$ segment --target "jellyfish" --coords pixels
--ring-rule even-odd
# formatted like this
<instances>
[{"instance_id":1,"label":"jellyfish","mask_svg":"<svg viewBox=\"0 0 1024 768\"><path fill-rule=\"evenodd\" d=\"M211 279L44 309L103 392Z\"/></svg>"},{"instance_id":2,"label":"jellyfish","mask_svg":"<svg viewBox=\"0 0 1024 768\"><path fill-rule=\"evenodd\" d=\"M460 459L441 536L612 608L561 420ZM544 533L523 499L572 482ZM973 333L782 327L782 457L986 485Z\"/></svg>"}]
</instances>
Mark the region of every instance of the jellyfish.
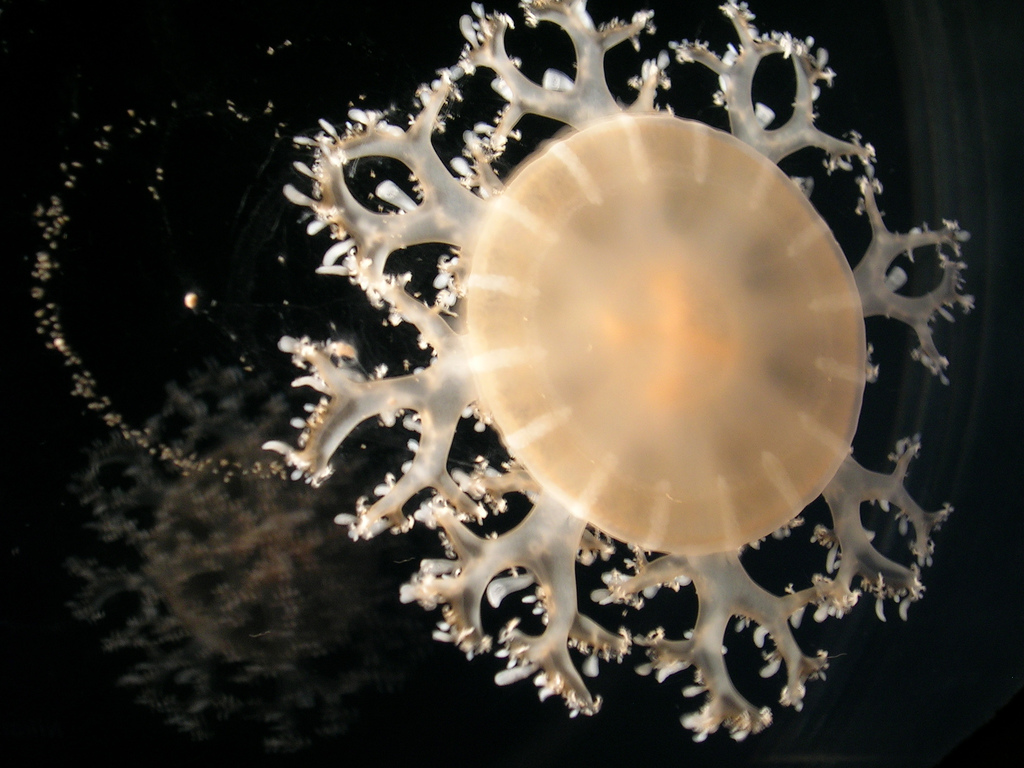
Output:
<instances>
[{"instance_id":1,"label":"jellyfish","mask_svg":"<svg viewBox=\"0 0 1024 768\"><path fill-rule=\"evenodd\" d=\"M357 713L352 697L367 689L394 690L419 654L405 650L416 622L389 607L399 579L386 568L399 542L382 540L377 548L355 550L324 512L344 501L335 494L320 495L284 480L281 467L258 448L286 412L284 398L273 394L266 377L247 377L239 368L210 366L184 385L170 384L164 411L147 422L146 430L120 431L91 450L89 465L76 482L79 497L94 512L92 526L105 545L96 556L76 556L66 565L82 586L70 606L76 617L108 628L105 651L134 650L138 659L119 677L119 684L135 692L137 701L159 713L169 725L197 740L211 738L220 719L258 723L267 752L292 752L309 745L314 738L344 733Z\"/></svg>"},{"instance_id":2,"label":"jellyfish","mask_svg":"<svg viewBox=\"0 0 1024 768\"><path fill-rule=\"evenodd\" d=\"M921 570L933 560L933 534L952 509L925 510L907 493L903 480L922 443L916 434L895 443L888 472L859 464L852 450L865 389L877 377L864 320L877 314L905 322L918 336L913 357L944 382L947 362L933 340L932 323L973 305L963 289L961 245L969 237L953 220L899 234L884 224L873 147L854 131L838 138L815 126L818 97L834 80L826 51L787 33L759 31L745 2L721 6L737 38L721 55L702 41L681 40L642 63L628 100L613 94L605 74L605 54L654 30L651 10L597 25L582 0L523 0L526 26L551 25L569 38L576 63L572 75L552 68L532 80L505 45L513 18L474 5L458 24L466 43L459 61L417 89L417 109L407 117L354 106L341 127L322 119L318 133L294 139L310 159L294 164L306 183L284 187L287 199L304 209L309 235L329 239L317 273L354 284L385 325L414 333L418 349L393 365L374 365L363 339L285 336L278 345L303 372L293 383L314 393L296 445L268 440L299 477L320 487L350 455L342 446L368 420L409 432L408 459L336 519L356 540L423 527L438 531L445 556L424 558L399 599L442 611L433 637L473 655L489 652L504 660L499 686L532 678L541 699L560 695L572 715L595 714L602 704L584 679L637 648L648 657L636 670L663 680L688 668L693 680L682 692L701 704L680 718L697 742L724 728L737 741L770 725L771 708L748 701L725 664L723 638L730 624L749 632L763 659L762 678L780 677L778 703L800 710L808 680L825 677L826 651L806 651L794 633L808 611L818 622L847 615L867 593L883 621L890 603L902 619L923 593ZM851 178L872 236L864 253L844 253L815 203L814 178L789 175L779 164L798 152L819 154L826 174ZM741 558L799 530L807 508L821 497L827 504L830 522L814 525L809 541L825 550L822 572L779 593L760 585ZM685 591L700 603L691 628L676 637L662 626L641 634L594 619L600 605L642 609L657 593ZM718 78L712 100L727 116L727 130L674 112L668 99L672 78L686 78L703 68ZM755 75L770 56L788 61L795 86L792 114L783 120L753 97ZM501 101L496 116L463 129L455 152L442 148L482 80ZM929 293L908 296L898 256L931 253L942 276ZM868 503L895 517L907 551L900 557L876 545L860 514ZM484 616L517 596L539 623L514 617L493 631ZM493 434L501 450L456 461L468 434ZM547 139L530 143L530 120L540 117L562 127ZM598 586L581 595L582 573L603 568ZM435 260L405 258L425 245L441 247Z\"/></svg>"}]
</instances>

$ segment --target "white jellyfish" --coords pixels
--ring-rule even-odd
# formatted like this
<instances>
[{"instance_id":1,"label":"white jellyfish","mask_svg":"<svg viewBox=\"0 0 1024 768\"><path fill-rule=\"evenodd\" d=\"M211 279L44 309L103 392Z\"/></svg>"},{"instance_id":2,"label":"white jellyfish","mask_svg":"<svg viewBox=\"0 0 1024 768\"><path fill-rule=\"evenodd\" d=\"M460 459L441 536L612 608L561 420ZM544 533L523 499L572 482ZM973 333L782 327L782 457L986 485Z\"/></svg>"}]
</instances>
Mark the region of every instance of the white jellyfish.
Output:
<instances>
[{"instance_id":1,"label":"white jellyfish","mask_svg":"<svg viewBox=\"0 0 1024 768\"><path fill-rule=\"evenodd\" d=\"M888 231L879 212L873 148L854 133L837 139L814 126L819 88L833 83L825 52L786 33L760 33L745 3L722 5L738 40L719 56L706 43L683 41L647 60L630 83L637 95L626 105L612 95L603 64L608 50L653 30L651 11L596 25L582 0L523 0L526 24L553 23L570 38L576 58L572 76L552 69L531 81L504 46L513 19L475 6L459 25L467 44L459 61L418 90L419 109L404 124L381 112L353 108L345 125L295 140L313 156L295 167L311 181L285 194L315 215L307 230L334 238L317 272L350 280L392 326L412 326L428 358L368 373L352 341L285 337L279 345L305 373L293 383L320 393L295 446L266 443L315 486L329 479L334 455L356 427L371 418L415 432L409 460L352 510L337 517L355 539L422 526L439 529L447 557L424 560L400 599L443 610L435 635L471 655L491 650L508 661L498 684L533 678L542 698L558 693L573 713L596 713L601 703L582 678L596 672L596 659L620 659L638 644L649 656L639 670L662 678L692 667L695 681L683 691L704 703L681 721L700 741L724 725L737 740L770 724L772 712L745 699L725 667L722 637L733 618L750 627L769 678L785 667L779 703L800 709L807 680L823 675L827 655L802 649L792 631L809 607L816 621L847 614L866 590L884 619L886 600L897 602L900 617L923 592L919 570L932 560L931 534L951 509L925 511L907 494L902 481L921 443L916 436L897 443L891 474L868 471L851 456L864 390L874 377L863 318L883 314L913 326L921 344L913 355L942 380L947 363L932 340L932 317L972 306L962 291L960 244L968 237L953 221L903 234ZM639 607L660 588L695 590L701 608L683 637L613 631L588 616L580 602L576 571L624 550L630 548L623 568L606 571L591 600ZM800 526L804 507L823 495L833 524L815 526L810 540L829 549L824 570L803 586L776 595L759 585L740 562L740 551ZM865 254L844 254L818 209L808 180L788 177L777 164L803 148L821 152L827 173L857 173L862 212L873 236ZM720 85L712 100L727 111L729 132L677 115L664 105L672 62L711 69ZM504 102L495 119L463 132L459 154L445 163L434 144L476 78L484 77ZM782 123L752 96L755 73L769 55L788 59L796 85L792 115ZM876 549L859 516L866 501L898 515L914 562L906 566ZM496 430L510 458L460 467L449 459L465 420ZM902 295L896 257L932 248L944 276L925 296ZM511 620L499 632L487 632L481 608L533 587L525 599L542 619L538 632ZM521 120L532 114L566 126L506 172L509 147L519 141ZM371 209L358 190L353 166L376 157L401 170L376 179ZM397 251L430 243L448 246L438 261L399 270L390 259ZM483 519L501 516L513 496L528 499L529 511L511 528L487 530ZM686 78L695 68L680 66L671 75ZM588 656L578 669L569 648Z\"/></svg>"}]
</instances>

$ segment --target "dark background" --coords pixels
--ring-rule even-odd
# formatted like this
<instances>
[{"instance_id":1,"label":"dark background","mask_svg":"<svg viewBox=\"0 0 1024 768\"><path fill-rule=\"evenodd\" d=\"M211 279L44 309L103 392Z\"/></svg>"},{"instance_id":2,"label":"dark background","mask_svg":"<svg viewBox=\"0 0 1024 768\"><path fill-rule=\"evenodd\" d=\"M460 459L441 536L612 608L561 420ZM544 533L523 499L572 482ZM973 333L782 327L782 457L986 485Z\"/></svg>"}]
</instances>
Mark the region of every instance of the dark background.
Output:
<instances>
[{"instance_id":1,"label":"dark background","mask_svg":"<svg viewBox=\"0 0 1024 768\"><path fill-rule=\"evenodd\" d=\"M287 386L292 370L274 346L281 332L324 334L332 323L354 324L344 293L310 275L315 258L279 188L292 179L290 135L313 130L320 116L342 122L349 102L408 108L415 86L458 57L460 3L372 6L334 2L62 2L0 0L0 99L4 134L2 223L7 314L5 477L2 510L0 741L11 753L63 760L94 756L109 764L204 765L226 758L258 764L308 764L604 766L634 761L696 765L933 765L963 740L944 765L959 765L1015 738L1021 697L985 726L1024 684L1024 515L1020 481L1022 412L1021 221L1021 22L1013 3L963 0L756 4L762 29L788 30L828 48L839 78L818 104L826 131L858 130L877 147L888 225L896 230L953 216L974 235L966 249L968 289L978 298L976 312L939 331L939 347L951 357L950 387L941 386L905 357L909 336L885 323L868 323L882 339L883 379L870 392L862 428L882 455L897 437L921 430L925 448L912 470L910 489L927 509L950 499L958 510L938 535L935 565L924 573L927 597L910 611L910 622L876 622L868 599L847 619L822 625L820 643L837 655L826 682L811 683L804 713L779 711L770 730L737 746L721 733L696 746L676 720L693 703L680 697L684 673L660 686L632 675L633 659L597 679L606 706L597 717L570 720L557 700L538 704L531 685L493 686L494 659L465 660L456 650L428 641L432 616L423 616L422 643L431 646L396 694L367 692L352 701L360 713L349 733L292 756L265 756L256 727L225 722L210 742L194 743L133 702L132 691L116 686L127 658L99 651L104 630L73 620L65 606L78 587L62 566L68 556L92 554L95 537L81 528L89 516L67 486L86 464L85 449L106 431L70 392L68 371L35 333L29 273L42 242L32 212L54 192L63 196L72 219L57 255L63 270L47 294L62 303L67 334L118 408L137 424L159 409L168 383L210 358L232 365L242 356ZM729 37L713 2L656 5L657 37L644 43L649 56L669 39ZM589 7L598 21L636 10L620 3L596 2ZM863 241L863 223L847 212L836 236ZM673 95L690 99L690 71L675 66ZM615 57L609 74L634 72L640 57ZM180 299L189 290L200 294L200 312L185 310ZM83 161L72 190L60 163ZM702 107L693 116L721 122L721 112ZM284 270L271 265L280 252L292 256ZM537 51L523 34L524 58Z\"/></svg>"}]
</instances>

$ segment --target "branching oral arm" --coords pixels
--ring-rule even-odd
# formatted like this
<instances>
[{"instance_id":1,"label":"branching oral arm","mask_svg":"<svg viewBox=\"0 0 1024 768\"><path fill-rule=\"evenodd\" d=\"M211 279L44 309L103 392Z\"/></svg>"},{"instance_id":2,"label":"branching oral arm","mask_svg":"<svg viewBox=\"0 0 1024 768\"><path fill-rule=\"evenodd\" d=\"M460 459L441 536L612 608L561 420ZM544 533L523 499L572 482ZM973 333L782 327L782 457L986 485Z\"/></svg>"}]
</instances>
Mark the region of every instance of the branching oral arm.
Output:
<instances>
[{"instance_id":1,"label":"branching oral arm","mask_svg":"<svg viewBox=\"0 0 1024 768\"><path fill-rule=\"evenodd\" d=\"M944 221L940 230L915 229L907 233L895 233L887 229L877 203L877 194L881 192L881 184L873 178L862 177L859 181L862 198L862 210L867 216L872 229L872 239L866 252L854 271L866 317L882 315L902 321L914 329L919 339L919 346L911 355L923 364L944 383L949 383L944 372L949 360L936 349L930 324L937 313L952 323L953 317L948 309L957 306L965 313L973 308L973 296L961 293L964 283L962 272L967 266L960 258L960 245L970 237L955 221ZM942 273L941 283L925 295L914 297L903 296L896 292L906 280L906 275L901 268L890 269L894 260L903 253L912 259L915 250L929 246L935 247Z\"/></svg>"},{"instance_id":2,"label":"branching oral arm","mask_svg":"<svg viewBox=\"0 0 1024 768\"><path fill-rule=\"evenodd\" d=\"M733 25L739 41L739 48L732 47L721 57L711 52L705 43L684 40L673 45L678 63L700 63L718 75L721 89L715 96L715 103L727 109L732 133L776 163L802 148L814 146L827 152L826 166L831 170L838 167L849 169L849 158L857 157L867 163L874 159L874 149L869 145L862 145L855 134L849 141L834 137L814 127L816 100L820 92L819 81L830 86L835 74L827 65L827 52L823 49L812 55L813 40L797 40L787 33L760 34L752 23L754 17L744 5L729 1L721 8ZM782 55L792 61L796 85L793 114L783 126L768 130L775 115L763 105L755 104L752 97L754 77L762 60L769 55Z\"/></svg>"}]
</instances>

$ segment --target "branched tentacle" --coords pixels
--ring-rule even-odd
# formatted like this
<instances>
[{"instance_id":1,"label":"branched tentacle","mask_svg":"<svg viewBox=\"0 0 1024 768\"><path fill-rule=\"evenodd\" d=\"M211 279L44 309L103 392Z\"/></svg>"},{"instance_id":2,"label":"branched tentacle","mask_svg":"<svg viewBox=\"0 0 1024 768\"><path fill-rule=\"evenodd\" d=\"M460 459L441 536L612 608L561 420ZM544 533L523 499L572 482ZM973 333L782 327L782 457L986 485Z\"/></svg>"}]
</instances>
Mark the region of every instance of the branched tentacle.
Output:
<instances>
[{"instance_id":1,"label":"branched tentacle","mask_svg":"<svg viewBox=\"0 0 1024 768\"><path fill-rule=\"evenodd\" d=\"M960 245L970 237L953 221L944 221L940 230L914 229L907 233L895 233L887 229L877 203L877 196L881 191L881 185L875 178L863 177L858 180L862 196L861 211L867 215L872 229L872 239L865 254L854 270L854 274L866 317L881 315L902 321L914 329L920 346L911 353L944 383L949 383L943 371L948 365L948 359L940 354L934 343L931 324L937 313L951 322L954 318L948 309L958 306L966 313L973 308L973 296L962 293L964 282L962 272L967 266L960 258ZM912 297L896 293L906 279L906 273L900 268L889 269L896 258L904 253L913 260L914 250L930 246L935 248L943 274L939 285L922 296Z\"/></svg>"},{"instance_id":2,"label":"branched tentacle","mask_svg":"<svg viewBox=\"0 0 1024 768\"><path fill-rule=\"evenodd\" d=\"M607 589L598 591L592 596L600 602L620 602L640 607L644 595L649 596L662 587L677 590L692 583L697 592L700 608L694 628L681 640L669 640L661 629L636 642L647 646L650 664L641 671L655 671L660 681L691 666L695 668L696 685L683 691L692 697L707 692L707 699L701 711L682 717L683 725L694 731L696 740L702 740L723 726L728 728L733 738L742 739L761 730L771 722L770 709L756 707L742 696L733 683L724 662L723 637L730 618L740 616L744 626L751 621L759 625L754 634L755 643L763 649L766 636L774 641L775 649L765 653L766 665L761 674L770 677L785 663L788 677L780 698L782 704L801 709L805 682L821 675L825 667L825 654L821 652L814 656L803 654L788 624L798 624L807 605L821 600L814 587L777 596L766 591L750 578L735 552L692 557L665 556L649 561L643 553L637 552L633 562L635 572L631 577L615 572L606 575Z\"/></svg>"},{"instance_id":3,"label":"branched tentacle","mask_svg":"<svg viewBox=\"0 0 1024 768\"><path fill-rule=\"evenodd\" d=\"M573 712L594 713L600 706L600 697L592 697L569 655L570 646L608 658L620 658L629 648L629 637L611 633L578 612L574 565L585 525L551 498L542 494L527 516L516 528L497 538L481 538L469 530L446 504L428 503L417 515L428 524L442 528L453 559L445 561L424 561L417 576L403 590L403 602L417 601L426 607L444 606L444 621L435 637L454 643L469 655L490 649L493 641L482 626L481 603L485 596L496 608L509 593L536 584L536 598L546 626L539 636L520 631L515 620L506 625L497 639L509 664L496 678L501 685L533 676L542 699L553 694L561 695Z\"/></svg>"},{"instance_id":4,"label":"branched tentacle","mask_svg":"<svg viewBox=\"0 0 1024 768\"><path fill-rule=\"evenodd\" d=\"M264 447L282 453L298 473L305 473L315 486L331 475L330 458L352 431L365 420L376 416L387 425L393 425L398 414L406 410L418 414L420 435L413 458L397 482L381 485L380 499L361 511L351 530L354 536L372 537L383 527L401 527L407 524L401 508L422 489L432 486L445 493L461 508L472 508L448 473L447 460L458 423L476 397L472 379L468 376L460 339L435 308L428 308L404 291L404 279L385 279L379 294L392 310L396 322L410 321L419 329L424 343L433 347L436 357L432 365L407 375L375 379L359 374L353 348L342 343L283 338L280 349L291 353L296 364L309 372L295 381L293 386L309 386L324 395L307 420L298 450L273 440Z\"/></svg>"},{"instance_id":5,"label":"branched tentacle","mask_svg":"<svg viewBox=\"0 0 1024 768\"><path fill-rule=\"evenodd\" d=\"M423 86L418 96L422 105L406 131L385 121L382 114L354 109L343 133L321 120L322 131L313 139L297 139L298 143L316 147L316 159L311 169L302 165L299 169L314 180L314 197L309 197L289 184L284 190L291 202L310 208L330 228L337 243L326 251L319 273L346 275L370 293L383 280L387 259L393 252L409 246L435 242L455 245L467 241L467 225L476 219L480 200L449 171L431 147L431 135L440 128L439 113L454 89L450 78L444 73L434 84ZM369 210L352 191L345 167L355 159L385 157L400 161L409 168L423 200L418 203L403 192L395 180L385 179L377 187L377 196L398 208L398 212L378 212Z\"/></svg>"},{"instance_id":6,"label":"branched tentacle","mask_svg":"<svg viewBox=\"0 0 1024 768\"><path fill-rule=\"evenodd\" d=\"M827 152L826 166L831 170L837 167L850 168L849 158L857 157L869 163L874 157L873 147L861 143L854 134L850 140L837 139L814 126L814 104L820 92L819 82L831 86L835 74L827 65L827 53L823 48L812 54L813 40L797 40L787 33L760 34L752 23L754 16L744 4L730 1L721 7L734 26L739 42L738 47L732 47L721 57L710 51L706 43L683 40L672 45L679 63L698 63L718 74L721 89L715 96L715 103L727 109L732 133L776 163L805 147L817 147ZM768 129L775 116L766 107L754 103L752 93L755 73L763 59L771 55L782 55L792 61L796 83L796 94L792 116L780 127Z\"/></svg>"},{"instance_id":7,"label":"branched tentacle","mask_svg":"<svg viewBox=\"0 0 1024 768\"><path fill-rule=\"evenodd\" d=\"M468 44L459 65L460 71L471 72L482 66L495 72L494 88L509 103L499 117L489 141L493 151L500 154L506 142L523 116L530 114L547 117L577 128L597 118L618 113L621 109L608 88L604 68L604 56L607 51L626 40L636 40L639 34L652 30L652 12L637 13L630 22L613 21L597 30L586 9L585 0L528 0L522 4L531 27L542 20L557 24L569 36L576 53L576 80L550 69L540 85L523 75L516 61L507 54L504 41L506 31L513 26L512 20L504 14L482 14L462 17L461 27Z\"/></svg>"},{"instance_id":8,"label":"branched tentacle","mask_svg":"<svg viewBox=\"0 0 1024 768\"><path fill-rule=\"evenodd\" d=\"M816 528L813 540L832 548L826 570L833 571L838 560L838 573L833 581L823 580L818 583L830 602L829 612L840 616L854 604L859 593L853 590L854 579L859 577L862 587L877 596L876 611L884 621L882 602L887 597L900 603L899 615L905 620L910 603L922 597L924 588L920 580L920 568L931 564L933 548L932 535L953 510L948 504L936 512L926 512L907 492L904 483L909 464L920 448L919 438L900 440L890 458L896 465L892 473L879 473L865 469L851 457L846 460L823 493L832 513L835 529ZM893 506L897 508L903 531L912 526L914 534L908 547L918 562L908 568L886 557L872 545L874 534L862 526L860 511L861 503L878 502L886 512Z\"/></svg>"}]
</instances>

